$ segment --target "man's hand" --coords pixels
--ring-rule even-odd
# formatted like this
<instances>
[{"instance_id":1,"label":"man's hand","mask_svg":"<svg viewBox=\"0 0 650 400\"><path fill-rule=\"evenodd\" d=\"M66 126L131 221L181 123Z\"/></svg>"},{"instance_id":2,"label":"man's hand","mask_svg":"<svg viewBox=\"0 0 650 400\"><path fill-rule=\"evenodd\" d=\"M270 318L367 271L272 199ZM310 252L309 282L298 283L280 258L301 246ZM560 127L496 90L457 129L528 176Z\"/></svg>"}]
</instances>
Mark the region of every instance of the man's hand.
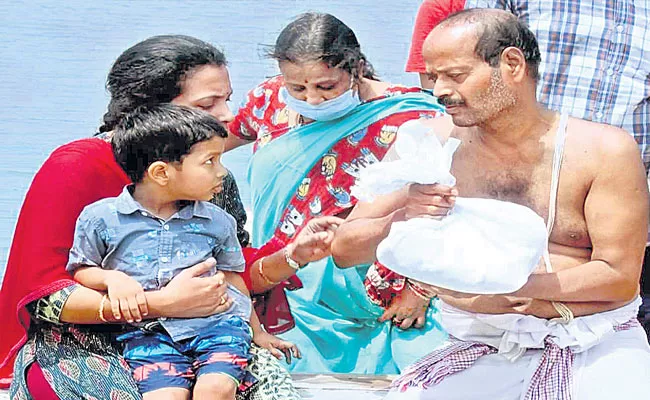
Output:
<instances>
[{"instance_id":1,"label":"man's hand","mask_svg":"<svg viewBox=\"0 0 650 400\"><path fill-rule=\"evenodd\" d=\"M451 187L438 184L420 184L414 183L409 185L404 210L404 218L407 220L420 217L431 218L440 218L448 215L455 204L456 197L458 196L458 191L455 187Z\"/></svg>"},{"instance_id":2,"label":"man's hand","mask_svg":"<svg viewBox=\"0 0 650 400\"><path fill-rule=\"evenodd\" d=\"M332 216L328 216L313 219L306 224L293 241L287 247L287 251L290 257L302 265L325 258L331 254L331 244L334 238L334 234L339 225L343 223L343 219Z\"/></svg>"},{"instance_id":3,"label":"man's hand","mask_svg":"<svg viewBox=\"0 0 650 400\"><path fill-rule=\"evenodd\" d=\"M405 287L392 301L389 307L377 321L382 322L392 320L393 324L397 326L401 329L407 329L412 326L416 328L421 328L425 325L426 319L426 312L429 306L430 302L416 295L409 288Z\"/></svg>"},{"instance_id":4,"label":"man's hand","mask_svg":"<svg viewBox=\"0 0 650 400\"><path fill-rule=\"evenodd\" d=\"M107 289L113 315L116 320L123 319L130 323L142 321L142 318L148 314L148 310L146 298L142 286L133 278L120 271L107 271L105 282Z\"/></svg>"},{"instance_id":5,"label":"man's hand","mask_svg":"<svg viewBox=\"0 0 650 400\"><path fill-rule=\"evenodd\" d=\"M275 336L270 334L263 330L254 332L253 341L257 345L270 351L273 356L280 360L284 356L288 364L291 363L292 357L301 358L301 353L295 344L278 338Z\"/></svg>"}]
</instances>

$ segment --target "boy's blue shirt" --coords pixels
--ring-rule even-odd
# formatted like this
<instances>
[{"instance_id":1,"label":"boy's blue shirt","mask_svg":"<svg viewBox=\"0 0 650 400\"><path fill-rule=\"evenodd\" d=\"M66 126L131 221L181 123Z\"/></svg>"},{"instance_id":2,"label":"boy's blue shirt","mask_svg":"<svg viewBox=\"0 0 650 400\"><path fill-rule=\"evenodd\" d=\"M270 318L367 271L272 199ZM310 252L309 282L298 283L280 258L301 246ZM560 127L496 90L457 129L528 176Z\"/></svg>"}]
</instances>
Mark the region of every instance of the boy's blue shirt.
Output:
<instances>
[{"instance_id":1,"label":"boy's blue shirt","mask_svg":"<svg viewBox=\"0 0 650 400\"><path fill-rule=\"evenodd\" d=\"M146 291L161 289L179 272L212 256L218 261L215 270L244 272L245 262L237 237L235 219L220 208L208 202L199 201L189 202L166 221L154 216L140 205L131 195L130 185L117 197L102 199L86 207L78 218L67 268L70 273L82 266L93 266L123 272L137 280ZM183 319L159 319L164 328L175 341L186 339L194 336L202 329L227 316L236 315L249 320L252 306L249 298L231 285L228 285L228 294L234 305L226 312L203 318Z\"/></svg>"}]
</instances>

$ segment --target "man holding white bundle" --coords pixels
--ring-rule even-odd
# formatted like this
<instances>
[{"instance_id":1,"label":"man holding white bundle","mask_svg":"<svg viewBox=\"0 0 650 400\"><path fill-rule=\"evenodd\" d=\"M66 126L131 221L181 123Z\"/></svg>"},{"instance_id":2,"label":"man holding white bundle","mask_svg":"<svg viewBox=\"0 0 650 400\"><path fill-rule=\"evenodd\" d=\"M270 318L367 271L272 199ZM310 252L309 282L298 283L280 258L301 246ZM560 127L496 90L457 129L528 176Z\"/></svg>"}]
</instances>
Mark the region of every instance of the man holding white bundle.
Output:
<instances>
[{"instance_id":1,"label":"man holding white bundle","mask_svg":"<svg viewBox=\"0 0 650 400\"><path fill-rule=\"evenodd\" d=\"M549 234L548 249L537 270L520 290L506 295L465 294L433 287L428 288L440 297L443 323L450 334L450 343L407 369L395 383L390 399L575 399L644 398L650 390L650 350L643 331L635 318L639 306L638 283L645 245L648 216L648 193L644 170L635 141L622 129L564 116L543 108L536 102L535 93L540 54L533 34L511 14L496 10L473 9L454 14L437 26L426 39L423 51L428 73L434 84L434 92L454 120L440 119L423 122L438 134L456 138L462 141L453 158L451 173L457 179L456 187L412 184L403 190L377 198L373 203L359 203L338 231L332 247L335 260L342 267L375 261L376 246L389 234L391 223L419 217L445 217L453 208L457 196L503 200L527 206L545 219ZM467 248L467 252L481 252L480 248Z\"/></svg>"}]
</instances>

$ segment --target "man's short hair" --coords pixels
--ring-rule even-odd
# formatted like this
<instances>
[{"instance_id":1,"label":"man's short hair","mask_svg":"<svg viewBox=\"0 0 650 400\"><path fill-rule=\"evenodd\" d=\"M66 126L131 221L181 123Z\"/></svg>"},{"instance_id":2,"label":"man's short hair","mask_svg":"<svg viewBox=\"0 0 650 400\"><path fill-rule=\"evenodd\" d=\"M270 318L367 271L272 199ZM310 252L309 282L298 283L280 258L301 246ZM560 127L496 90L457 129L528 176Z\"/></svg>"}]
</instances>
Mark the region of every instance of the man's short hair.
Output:
<instances>
[{"instance_id":1,"label":"man's short hair","mask_svg":"<svg viewBox=\"0 0 650 400\"><path fill-rule=\"evenodd\" d=\"M193 145L217 137L227 138L227 131L216 118L206 112L192 109L167 103L149 107L142 107L125 116L113 131L112 146L116 160L134 183L140 182L149 166L156 161L170 162L181 161L183 157L189 153Z\"/></svg>"},{"instance_id":2,"label":"man's short hair","mask_svg":"<svg viewBox=\"0 0 650 400\"><path fill-rule=\"evenodd\" d=\"M507 47L515 47L522 51L531 77L537 82L538 76L538 70L541 59L538 43L532 31L513 14L502 10L478 8L463 10L452 14L442 21L439 26L451 26L469 24L476 26L477 39L475 54L486 62L492 67L498 67L501 54Z\"/></svg>"}]
</instances>

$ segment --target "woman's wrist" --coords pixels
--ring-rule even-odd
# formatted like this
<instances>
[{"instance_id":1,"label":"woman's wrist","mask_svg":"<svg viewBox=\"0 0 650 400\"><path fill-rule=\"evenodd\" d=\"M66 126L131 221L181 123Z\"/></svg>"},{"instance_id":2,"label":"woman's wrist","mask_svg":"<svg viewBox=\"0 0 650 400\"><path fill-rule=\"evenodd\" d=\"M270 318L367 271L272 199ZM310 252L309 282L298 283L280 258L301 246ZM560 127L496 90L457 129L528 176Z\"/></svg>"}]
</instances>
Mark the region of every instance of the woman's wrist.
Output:
<instances>
[{"instance_id":1,"label":"woman's wrist","mask_svg":"<svg viewBox=\"0 0 650 400\"><path fill-rule=\"evenodd\" d=\"M263 257L258 260L258 273L259 275L266 284L270 286L274 286L280 283L282 281L275 281L270 278L269 277L264 271L264 262L266 258L266 256Z\"/></svg>"},{"instance_id":2,"label":"woman's wrist","mask_svg":"<svg viewBox=\"0 0 650 400\"><path fill-rule=\"evenodd\" d=\"M292 242L286 245L282 251L284 258L284 260L289 267L296 271L306 265L309 262L300 258L296 251L296 244Z\"/></svg>"},{"instance_id":3,"label":"woman's wrist","mask_svg":"<svg viewBox=\"0 0 650 400\"><path fill-rule=\"evenodd\" d=\"M296 260L293 255L293 248L295 248L293 244L289 244L272 255L266 258L268 261L264 260L269 264L265 269L273 281L283 281L294 275L298 271L288 263L287 257L290 257L300 265L302 265L302 261Z\"/></svg>"},{"instance_id":4,"label":"woman's wrist","mask_svg":"<svg viewBox=\"0 0 650 400\"><path fill-rule=\"evenodd\" d=\"M281 282L285 281L296 273L295 269L289 266L286 260L284 247L270 255L262 257L254 262L251 273L253 287L252 288L252 293L263 293L274 287Z\"/></svg>"},{"instance_id":5,"label":"woman's wrist","mask_svg":"<svg viewBox=\"0 0 650 400\"><path fill-rule=\"evenodd\" d=\"M168 290L163 289L145 292L149 314L145 317L148 319L152 319L164 317L173 317L175 312L175 295Z\"/></svg>"}]
</instances>

